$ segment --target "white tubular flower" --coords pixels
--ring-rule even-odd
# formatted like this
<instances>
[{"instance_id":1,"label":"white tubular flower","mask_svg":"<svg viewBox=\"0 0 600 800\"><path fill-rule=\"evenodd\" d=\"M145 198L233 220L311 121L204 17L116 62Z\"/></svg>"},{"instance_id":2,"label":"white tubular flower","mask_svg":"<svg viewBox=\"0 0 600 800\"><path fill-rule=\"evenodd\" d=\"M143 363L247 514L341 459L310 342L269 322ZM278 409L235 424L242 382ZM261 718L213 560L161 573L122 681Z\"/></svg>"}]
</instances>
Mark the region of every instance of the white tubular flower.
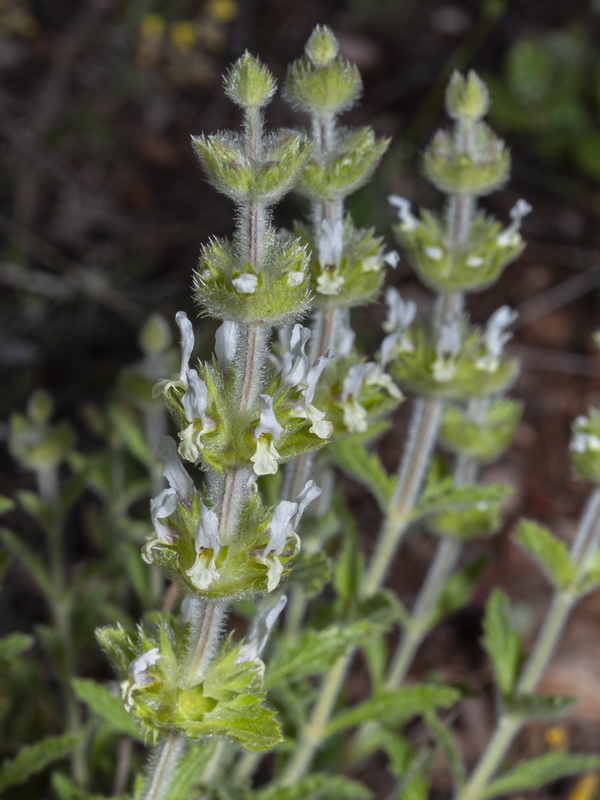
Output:
<instances>
[{"instance_id":1,"label":"white tubular flower","mask_svg":"<svg viewBox=\"0 0 600 800\"><path fill-rule=\"evenodd\" d=\"M185 417L190 424L180 433L181 442L179 446L179 453L183 459L194 462L198 460L200 452L203 446L202 441L202 436L214 430L217 424L206 415L208 400L208 391L206 383L201 379L195 370L188 370L188 388L182 398L182 404Z\"/></svg>"},{"instance_id":2,"label":"white tubular flower","mask_svg":"<svg viewBox=\"0 0 600 800\"><path fill-rule=\"evenodd\" d=\"M596 435L582 431L576 431L572 437L568 448L573 452L577 453L594 452L600 452L600 438Z\"/></svg>"},{"instance_id":3,"label":"white tubular flower","mask_svg":"<svg viewBox=\"0 0 600 800\"><path fill-rule=\"evenodd\" d=\"M219 327L216 332L215 341L215 352L220 369L223 374L227 375L236 353L239 329L237 323L232 321L224 321Z\"/></svg>"},{"instance_id":4,"label":"white tubular flower","mask_svg":"<svg viewBox=\"0 0 600 800\"><path fill-rule=\"evenodd\" d=\"M173 543L174 537L168 526L164 524L161 520L168 518L177 509L178 500L176 492L170 488L166 488L160 492L158 496L150 500L150 508L151 520L159 542L164 543Z\"/></svg>"},{"instance_id":5,"label":"white tubular flower","mask_svg":"<svg viewBox=\"0 0 600 800\"><path fill-rule=\"evenodd\" d=\"M304 487L296 498L298 508L294 517L293 524L294 529L298 527L303 514L307 507L311 503L321 495L322 491L316 484L314 480L310 479L306 483Z\"/></svg>"},{"instance_id":6,"label":"white tubular flower","mask_svg":"<svg viewBox=\"0 0 600 800\"><path fill-rule=\"evenodd\" d=\"M317 291L322 294L329 295L338 294L344 282L343 277L339 272L343 251L343 234L344 228L343 223L340 219L334 223L324 219L321 224L321 231L318 244L318 259L322 271L317 280Z\"/></svg>"},{"instance_id":7,"label":"white tubular flower","mask_svg":"<svg viewBox=\"0 0 600 800\"><path fill-rule=\"evenodd\" d=\"M436 381L444 383L452 380L456 371L455 358L460 351L461 343L461 335L458 322L456 321L441 326L436 351L437 358L432 365L432 375Z\"/></svg>"},{"instance_id":8,"label":"white tubular flower","mask_svg":"<svg viewBox=\"0 0 600 800\"><path fill-rule=\"evenodd\" d=\"M283 367L281 371L281 382L283 386L291 387L299 385L304 379L307 373L309 360L305 352L306 346L311 336L311 330L299 324L295 324L292 330L288 349L283 356Z\"/></svg>"},{"instance_id":9,"label":"white tubular flower","mask_svg":"<svg viewBox=\"0 0 600 800\"><path fill-rule=\"evenodd\" d=\"M195 539L196 560L190 569L185 571L198 590L207 590L221 576L216 566L216 559L220 551L219 522L216 513L201 502L201 513Z\"/></svg>"},{"instance_id":10,"label":"white tubular flower","mask_svg":"<svg viewBox=\"0 0 600 800\"><path fill-rule=\"evenodd\" d=\"M484 335L485 344L487 353L475 362L476 367L486 371L493 372L498 369L503 350L505 345L513 335L506 330L518 318L518 313L506 305L497 309L488 321Z\"/></svg>"},{"instance_id":11,"label":"white tubular flower","mask_svg":"<svg viewBox=\"0 0 600 800\"><path fill-rule=\"evenodd\" d=\"M133 705L133 701L132 697L134 689L148 687L154 682L154 678L148 673L148 668L156 664L161 657L158 647L154 647L132 661L128 668L129 678L121 683L124 705L129 712Z\"/></svg>"},{"instance_id":12,"label":"white tubular flower","mask_svg":"<svg viewBox=\"0 0 600 800\"><path fill-rule=\"evenodd\" d=\"M275 447L274 442L278 440L283 430L276 418L273 408L273 397L261 393L259 400L261 407L260 419L254 433L257 444L255 453L250 460L254 465L253 470L256 475L276 474L278 467L278 463L281 458Z\"/></svg>"},{"instance_id":13,"label":"white tubular flower","mask_svg":"<svg viewBox=\"0 0 600 800\"><path fill-rule=\"evenodd\" d=\"M176 493L179 502L185 505L189 504L194 491L194 482L179 459L176 443L170 436L161 437L158 455L163 464L163 474L172 490Z\"/></svg>"},{"instance_id":14,"label":"white tubular flower","mask_svg":"<svg viewBox=\"0 0 600 800\"><path fill-rule=\"evenodd\" d=\"M379 359L383 369L385 367L395 346L399 347L400 352L414 352L414 346L406 332L409 327L415 319L417 309L414 301L403 301L399 291L393 287L389 287L386 292L386 301L388 308L387 319L383 326L384 330L390 334L382 340Z\"/></svg>"},{"instance_id":15,"label":"white tubular flower","mask_svg":"<svg viewBox=\"0 0 600 800\"><path fill-rule=\"evenodd\" d=\"M240 293L247 294L253 294L256 290L258 279L257 275L248 273L244 273L232 280L232 284Z\"/></svg>"},{"instance_id":16,"label":"white tubular flower","mask_svg":"<svg viewBox=\"0 0 600 800\"><path fill-rule=\"evenodd\" d=\"M380 386L385 389L391 397L398 400L402 398L402 393L389 374L383 371L381 365L375 362L368 362L364 378L366 385Z\"/></svg>"},{"instance_id":17,"label":"white tubular flower","mask_svg":"<svg viewBox=\"0 0 600 800\"><path fill-rule=\"evenodd\" d=\"M267 592L273 591L279 584L284 567L279 557L287 547L287 542L290 537L294 540L294 555L299 549L300 542L291 525L292 519L298 511L298 503L284 500L275 507L269 527L269 538L268 543L263 552L254 556L257 561L267 567Z\"/></svg>"},{"instance_id":18,"label":"white tubular flower","mask_svg":"<svg viewBox=\"0 0 600 800\"><path fill-rule=\"evenodd\" d=\"M287 595L281 595L276 601L269 606L263 609L254 620L240 648L236 659L236 663L241 663L259 660L261 654L266 646L272 630L277 620L287 603ZM264 671L264 664L262 668Z\"/></svg>"},{"instance_id":19,"label":"white tubular flower","mask_svg":"<svg viewBox=\"0 0 600 800\"><path fill-rule=\"evenodd\" d=\"M334 346L337 354L340 358L345 358L352 352L356 335L351 326L350 321L349 309L338 309L337 314L338 322L335 333L335 342Z\"/></svg>"},{"instance_id":20,"label":"white tubular flower","mask_svg":"<svg viewBox=\"0 0 600 800\"><path fill-rule=\"evenodd\" d=\"M343 420L346 427L350 432L364 432L367 428L367 413L365 408L358 402L357 397L359 393L364 379L369 368L368 364L362 363L353 365L349 370L344 380L342 390Z\"/></svg>"},{"instance_id":21,"label":"white tubular flower","mask_svg":"<svg viewBox=\"0 0 600 800\"><path fill-rule=\"evenodd\" d=\"M520 198L509 213L512 220L511 224L500 233L496 241L497 245L501 247L505 247L518 245L520 241L519 231L521 226L521 222L524 217L531 212L532 206L526 201Z\"/></svg>"},{"instance_id":22,"label":"white tubular flower","mask_svg":"<svg viewBox=\"0 0 600 800\"><path fill-rule=\"evenodd\" d=\"M388 202L398 210L398 216L401 222L401 229L408 232L413 230L419 225L417 218L411 213L411 204L406 199L396 195L392 195L388 196Z\"/></svg>"},{"instance_id":23,"label":"white tubular flower","mask_svg":"<svg viewBox=\"0 0 600 800\"><path fill-rule=\"evenodd\" d=\"M153 390L153 396L157 396L173 387L182 388L187 389L187 380L190 360L194 346L194 339L193 326L185 312L178 311L175 318L180 331L181 360L179 378L167 380L163 379L158 381Z\"/></svg>"},{"instance_id":24,"label":"white tubular flower","mask_svg":"<svg viewBox=\"0 0 600 800\"><path fill-rule=\"evenodd\" d=\"M325 419L326 414L315 407L312 404L318 381L324 369L329 361L333 359L336 355L333 350L329 349L325 355L320 357L306 375L306 388L304 392L304 403L297 404L291 412L292 417L304 419L309 419L312 424L308 431L325 440L329 438L333 432L333 424Z\"/></svg>"}]
</instances>

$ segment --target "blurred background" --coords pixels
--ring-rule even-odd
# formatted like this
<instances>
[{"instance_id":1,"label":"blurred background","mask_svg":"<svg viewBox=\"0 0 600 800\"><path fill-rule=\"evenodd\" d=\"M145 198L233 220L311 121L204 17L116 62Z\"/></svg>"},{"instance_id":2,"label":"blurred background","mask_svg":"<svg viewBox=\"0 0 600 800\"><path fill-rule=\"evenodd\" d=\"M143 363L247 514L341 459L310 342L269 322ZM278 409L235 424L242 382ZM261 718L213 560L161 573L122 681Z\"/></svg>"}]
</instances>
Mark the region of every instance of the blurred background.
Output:
<instances>
[{"instance_id":1,"label":"blurred background","mask_svg":"<svg viewBox=\"0 0 600 800\"><path fill-rule=\"evenodd\" d=\"M596 0L463 0L83 0L0 0L0 293L1 341L0 437L7 440L10 411L23 408L34 389L45 388L53 398L57 416L69 420L85 453L102 431L90 410L105 407L126 367L142 358L138 336L150 313L158 311L170 322L179 308L193 312L189 288L200 242L232 230L232 206L205 183L190 146L189 135L238 125L237 113L221 91L221 73L246 49L262 57L282 86L288 62L299 55L315 23L329 24L340 39L342 53L361 68L365 85L363 101L346 117L349 124L368 124L394 141L373 181L349 205L359 224L371 225L388 238L392 216L384 199L392 190L419 205L437 206L440 197L421 175L418 154L437 126L445 124L441 110L445 85L453 69L475 68L488 83L492 98L490 121L513 151L513 174L508 186L483 202L504 223L515 200L523 196L535 209L523 224L528 250L491 291L470 298L472 319L483 320L502 302L521 311L513 345L524 369L514 392L527 403L513 452L486 477L518 486L509 508L509 526L520 513L536 518L568 536L590 487L573 479L567 455L570 419L600 401L600 360L590 334L600 327L600 49L600 2ZM574 749L600 747L599 600L592 597L581 608L544 688L583 697L567 725ZM494 555L480 593L495 581L506 585L534 620L547 600L547 587L504 534L493 541ZM446 660L476 659L479 613L477 609L450 623L424 649L419 670ZM398 567L409 600L434 544L424 540ZM355 322L366 349L377 349L382 304L357 313ZM306 122L278 95L268 110L271 126L302 126ZM389 279L408 295L428 303L405 258ZM8 494L31 479L3 452L1 493ZM9 609L27 624L40 611L12 588ZM277 223L287 226L305 211L300 200L292 196L276 212ZM472 737L476 747L490 722L482 705L473 712ZM382 447L392 465L401 444L390 435ZM214 327L208 322L202 347L209 353ZM535 747L550 747L541 728ZM82 548L72 530L72 548Z\"/></svg>"}]
</instances>

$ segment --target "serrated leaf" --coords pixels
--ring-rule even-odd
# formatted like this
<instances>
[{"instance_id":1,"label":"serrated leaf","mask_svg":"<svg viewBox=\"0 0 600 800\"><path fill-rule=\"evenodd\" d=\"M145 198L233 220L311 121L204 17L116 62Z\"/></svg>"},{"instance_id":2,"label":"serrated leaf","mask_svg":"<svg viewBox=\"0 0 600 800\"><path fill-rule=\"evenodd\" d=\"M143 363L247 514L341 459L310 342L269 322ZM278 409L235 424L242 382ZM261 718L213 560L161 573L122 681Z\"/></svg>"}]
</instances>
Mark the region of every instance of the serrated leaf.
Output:
<instances>
[{"instance_id":1,"label":"serrated leaf","mask_svg":"<svg viewBox=\"0 0 600 800\"><path fill-rule=\"evenodd\" d=\"M480 795L481 800L505 794L538 789L559 778L571 775L600 769L600 756L586 755L579 755L564 753L549 753L538 758L522 762L514 769L491 782Z\"/></svg>"},{"instance_id":2,"label":"serrated leaf","mask_svg":"<svg viewBox=\"0 0 600 800\"><path fill-rule=\"evenodd\" d=\"M522 656L520 637L512 624L508 597L501 589L495 589L491 594L486 606L485 616L483 625L484 629L483 644L492 662L498 685L504 696L510 696L514 689L517 679Z\"/></svg>"},{"instance_id":3,"label":"serrated leaf","mask_svg":"<svg viewBox=\"0 0 600 800\"><path fill-rule=\"evenodd\" d=\"M327 455L335 464L370 490L384 512L388 509L395 483L395 477L388 474L378 455L368 450L360 437L346 436L330 443L327 449Z\"/></svg>"},{"instance_id":4,"label":"serrated leaf","mask_svg":"<svg viewBox=\"0 0 600 800\"><path fill-rule=\"evenodd\" d=\"M374 720L385 724L397 726L415 716L420 715L438 708L445 708L455 703L460 697L460 692L455 688L448 686L437 686L422 684L417 684L396 690L379 692L348 710L339 714L332 720L327 729L328 734L336 732L355 725Z\"/></svg>"},{"instance_id":5,"label":"serrated leaf","mask_svg":"<svg viewBox=\"0 0 600 800\"><path fill-rule=\"evenodd\" d=\"M340 776L321 774L313 774L300 779L292 786L282 787L269 787L253 794L253 800L367 800L372 797L372 792L360 782Z\"/></svg>"},{"instance_id":6,"label":"serrated leaf","mask_svg":"<svg viewBox=\"0 0 600 800\"><path fill-rule=\"evenodd\" d=\"M0 639L0 661L9 662L19 658L24 652L32 647L34 643L34 636L20 632L14 632Z\"/></svg>"},{"instance_id":7,"label":"serrated leaf","mask_svg":"<svg viewBox=\"0 0 600 800\"><path fill-rule=\"evenodd\" d=\"M442 752L450 769L452 775L454 787L454 794L458 795L465 781L465 771L456 740L449 729L438 717L435 713L429 713L425 715L425 721L433 740Z\"/></svg>"},{"instance_id":8,"label":"serrated leaf","mask_svg":"<svg viewBox=\"0 0 600 800\"><path fill-rule=\"evenodd\" d=\"M7 529L4 528L0 530L0 537L10 552L17 558L21 565L36 583L44 595L49 598L54 597L54 589L42 558L35 553L23 542L22 538Z\"/></svg>"},{"instance_id":9,"label":"serrated leaf","mask_svg":"<svg viewBox=\"0 0 600 800\"><path fill-rule=\"evenodd\" d=\"M560 716L576 702L576 698L564 696L552 695L542 695L532 694L530 695L519 695L508 698L506 702L507 708L514 714L520 716L529 720L537 718L544 719L551 719Z\"/></svg>"},{"instance_id":10,"label":"serrated leaf","mask_svg":"<svg viewBox=\"0 0 600 800\"><path fill-rule=\"evenodd\" d=\"M71 734L66 734L61 736L45 738L35 744L23 747L13 759L4 761L0 769L0 792L8 788L25 782L32 775L42 770L50 764L67 756L76 745L78 740L78 736Z\"/></svg>"},{"instance_id":11,"label":"serrated leaf","mask_svg":"<svg viewBox=\"0 0 600 800\"><path fill-rule=\"evenodd\" d=\"M217 745L216 740L209 740L200 744L193 742L173 773L167 792L162 800L180 800L187 798L200 781L204 770L213 755Z\"/></svg>"},{"instance_id":12,"label":"serrated leaf","mask_svg":"<svg viewBox=\"0 0 600 800\"><path fill-rule=\"evenodd\" d=\"M517 542L538 562L555 587L561 590L569 587L573 582L575 575L575 568L570 559L568 548L564 542L558 539L544 526L530 520L522 520L519 525L516 537Z\"/></svg>"},{"instance_id":13,"label":"serrated leaf","mask_svg":"<svg viewBox=\"0 0 600 800\"><path fill-rule=\"evenodd\" d=\"M108 688L92 680L76 678L72 680L73 689L80 700L89 706L91 710L103 719L114 731L131 737L139 741L144 742L144 735L134 719L126 710L120 695L113 695Z\"/></svg>"}]
</instances>

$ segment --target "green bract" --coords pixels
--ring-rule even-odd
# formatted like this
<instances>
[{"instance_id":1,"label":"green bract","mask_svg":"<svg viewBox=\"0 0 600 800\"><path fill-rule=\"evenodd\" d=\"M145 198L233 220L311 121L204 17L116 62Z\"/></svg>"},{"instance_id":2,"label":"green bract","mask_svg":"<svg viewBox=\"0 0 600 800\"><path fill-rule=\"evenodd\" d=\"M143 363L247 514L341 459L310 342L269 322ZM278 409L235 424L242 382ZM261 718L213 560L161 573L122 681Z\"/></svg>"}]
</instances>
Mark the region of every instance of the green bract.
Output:
<instances>
[{"instance_id":1,"label":"green bract","mask_svg":"<svg viewBox=\"0 0 600 800\"><path fill-rule=\"evenodd\" d=\"M448 115L455 120L478 120L485 116L489 107L489 94L487 88L474 71L470 71L466 77L455 71L452 76L447 88L445 98L445 104Z\"/></svg>"},{"instance_id":2,"label":"green bract","mask_svg":"<svg viewBox=\"0 0 600 800\"><path fill-rule=\"evenodd\" d=\"M330 52L331 44L326 44L325 53L321 52L321 58L325 57L327 61L323 66L312 60L318 47L312 48L312 55L305 55L292 63L288 70L286 85L287 94L296 106L303 110L325 117L330 117L350 108L362 92L362 83L359 71L355 65L338 56L331 59L327 58ZM321 42L320 50L322 51L323 36Z\"/></svg>"},{"instance_id":3,"label":"green bract","mask_svg":"<svg viewBox=\"0 0 600 800\"><path fill-rule=\"evenodd\" d=\"M215 239L202 249L197 270L194 275L194 288L197 301L205 313L217 319L265 324L287 324L296 320L305 314L310 300L310 283L307 269L308 257L305 249L299 241L290 237L279 238L271 227L265 235L260 271L246 259L246 244L239 241Z\"/></svg>"},{"instance_id":4,"label":"green bract","mask_svg":"<svg viewBox=\"0 0 600 800\"><path fill-rule=\"evenodd\" d=\"M572 461L575 470L579 477L595 482L600 484L600 411L594 409L586 416L581 416L575 419L573 425L573 433L569 447Z\"/></svg>"},{"instance_id":5,"label":"green bract","mask_svg":"<svg viewBox=\"0 0 600 800\"><path fill-rule=\"evenodd\" d=\"M134 715L150 738L155 740L160 733L180 731L192 739L210 735L223 735L248 750L259 751L271 748L282 738L273 712L261 705L264 698L263 680L264 664L257 658L242 660L239 647L226 642L203 675L202 681L190 687L181 684L182 663L188 634L168 615L154 615L151 625L146 628L140 625L134 633L121 627L100 629L97 633L98 640L121 677L121 689L126 707Z\"/></svg>"},{"instance_id":6,"label":"green bract","mask_svg":"<svg viewBox=\"0 0 600 800\"><path fill-rule=\"evenodd\" d=\"M358 189L367 182L377 167L390 142L388 138L377 139L372 128L363 128L340 132L331 151L325 156L315 151L301 173L299 179L298 190L313 201L322 202L333 202L344 198Z\"/></svg>"},{"instance_id":7,"label":"green bract","mask_svg":"<svg viewBox=\"0 0 600 800\"><path fill-rule=\"evenodd\" d=\"M269 102L276 89L276 83L269 70L256 58L246 52L231 68L224 80L225 92L230 99L239 106L246 109L261 108Z\"/></svg>"},{"instance_id":8,"label":"green bract","mask_svg":"<svg viewBox=\"0 0 600 800\"><path fill-rule=\"evenodd\" d=\"M480 212L473 218L465 241L458 250L452 247L447 218L425 210L418 219L411 216L409 221L401 221L393 227L398 240L408 252L412 265L424 282L436 291L450 292L459 291L478 291L495 282L505 267L520 255L524 247L524 242L518 230L511 230L507 236L498 222Z\"/></svg>"},{"instance_id":9,"label":"green bract","mask_svg":"<svg viewBox=\"0 0 600 800\"><path fill-rule=\"evenodd\" d=\"M317 25L314 29L309 38L305 47L305 52L315 66L320 67L326 66L338 55L339 45L331 30L327 26Z\"/></svg>"},{"instance_id":10,"label":"green bract","mask_svg":"<svg viewBox=\"0 0 600 800\"><path fill-rule=\"evenodd\" d=\"M473 126L472 133L473 145L471 153L466 152L463 144L455 132L438 131L425 152L423 162L426 175L437 188L448 194L479 196L487 194L503 185L508 176L510 168L510 156L508 151L504 149L504 143L483 122L475 122Z\"/></svg>"},{"instance_id":11,"label":"green bract","mask_svg":"<svg viewBox=\"0 0 600 800\"><path fill-rule=\"evenodd\" d=\"M445 447L454 453L474 458L481 462L486 463L495 459L509 447L521 414L522 404L517 401L506 398L502 398L492 402L485 412L483 418L476 421L471 419L466 409L448 404L444 409L441 425L440 438Z\"/></svg>"},{"instance_id":12,"label":"green bract","mask_svg":"<svg viewBox=\"0 0 600 800\"><path fill-rule=\"evenodd\" d=\"M211 183L220 191L239 204L257 200L268 206L274 204L296 184L298 176L310 153L310 145L305 137L295 132L283 130L266 137L260 153L256 158L248 153L243 137L238 134L228 132L192 137L193 146Z\"/></svg>"}]
</instances>

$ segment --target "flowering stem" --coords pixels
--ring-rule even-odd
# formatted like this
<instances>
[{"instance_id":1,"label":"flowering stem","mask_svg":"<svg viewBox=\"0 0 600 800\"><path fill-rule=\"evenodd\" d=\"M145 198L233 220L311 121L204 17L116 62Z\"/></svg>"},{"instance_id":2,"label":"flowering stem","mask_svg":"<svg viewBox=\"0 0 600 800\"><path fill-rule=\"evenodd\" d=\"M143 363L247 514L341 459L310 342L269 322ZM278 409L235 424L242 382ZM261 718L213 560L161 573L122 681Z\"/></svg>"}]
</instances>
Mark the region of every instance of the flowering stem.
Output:
<instances>
[{"instance_id":1,"label":"flowering stem","mask_svg":"<svg viewBox=\"0 0 600 800\"><path fill-rule=\"evenodd\" d=\"M533 649L524 667L517 685L516 693L522 695L534 692L552 656L570 613L578 599L576 592L565 590L555 593ZM494 734L463 790L457 796L457 800L477 800L497 770L509 747L527 719L504 711L499 718ZM600 489L596 489L590 498L581 520L570 554L579 567L575 583L597 548L600 537Z\"/></svg>"}]
</instances>

